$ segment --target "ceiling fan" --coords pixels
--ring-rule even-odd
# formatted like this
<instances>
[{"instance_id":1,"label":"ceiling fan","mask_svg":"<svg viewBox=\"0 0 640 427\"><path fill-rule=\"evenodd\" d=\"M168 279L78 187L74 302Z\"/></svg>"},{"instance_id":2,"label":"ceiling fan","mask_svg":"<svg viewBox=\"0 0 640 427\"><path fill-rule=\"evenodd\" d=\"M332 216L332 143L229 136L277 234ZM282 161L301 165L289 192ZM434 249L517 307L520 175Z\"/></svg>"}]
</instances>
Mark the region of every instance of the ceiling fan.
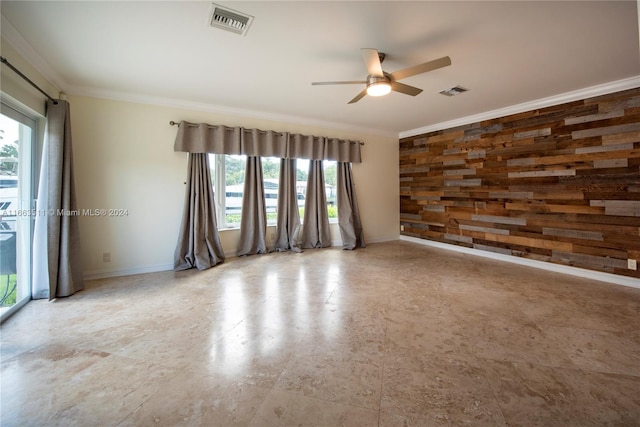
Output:
<instances>
[{"instance_id":1,"label":"ceiling fan","mask_svg":"<svg viewBox=\"0 0 640 427\"><path fill-rule=\"evenodd\" d=\"M310 84L315 85L359 84L365 84L366 88L350 101L349 104L355 103L361 99L366 95L375 96L380 96L385 95L393 91L413 96L419 95L422 91L421 89L398 82L398 80L434 70L451 65L451 59L447 56L407 68L390 73L383 71L381 65L386 55L373 48L361 48L362 54L368 73L366 80L362 81L348 81L314 82Z\"/></svg>"}]
</instances>

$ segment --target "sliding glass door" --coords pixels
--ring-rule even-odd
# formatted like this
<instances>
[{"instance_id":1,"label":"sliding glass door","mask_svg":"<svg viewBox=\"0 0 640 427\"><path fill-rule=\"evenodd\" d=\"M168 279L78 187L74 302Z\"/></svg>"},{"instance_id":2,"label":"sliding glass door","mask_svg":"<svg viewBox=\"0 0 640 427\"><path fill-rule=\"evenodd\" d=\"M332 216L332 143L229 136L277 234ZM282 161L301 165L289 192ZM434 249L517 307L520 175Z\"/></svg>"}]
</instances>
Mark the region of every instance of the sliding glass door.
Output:
<instances>
[{"instance_id":1,"label":"sliding glass door","mask_svg":"<svg viewBox=\"0 0 640 427\"><path fill-rule=\"evenodd\" d=\"M34 166L36 141L36 121L4 103L0 104L0 319L2 321L30 299L31 277L31 261L33 225L35 217L34 204L35 170Z\"/></svg>"}]
</instances>

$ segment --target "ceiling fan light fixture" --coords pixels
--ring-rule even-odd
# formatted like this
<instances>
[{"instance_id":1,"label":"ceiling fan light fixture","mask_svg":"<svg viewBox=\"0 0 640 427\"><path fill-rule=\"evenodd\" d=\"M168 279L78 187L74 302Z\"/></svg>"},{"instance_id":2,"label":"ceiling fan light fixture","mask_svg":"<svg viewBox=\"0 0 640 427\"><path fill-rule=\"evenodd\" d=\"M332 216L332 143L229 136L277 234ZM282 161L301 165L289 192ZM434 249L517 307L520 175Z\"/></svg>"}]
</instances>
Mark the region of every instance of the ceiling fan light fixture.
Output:
<instances>
[{"instance_id":1,"label":"ceiling fan light fixture","mask_svg":"<svg viewBox=\"0 0 640 427\"><path fill-rule=\"evenodd\" d=\"M389 94L391 91L391 85L389 80L386 76L384 77L372 76L368 76L366 93L370 96L383 96Z\"/></svg>"},{"instance_id":2,"label":"ceiling fan light fixture","mask_svg":"<svg viewBox=\"0 0 640 427\"><path fill-rule=\"evenodd\" d=\"M370 96L383 96L389 94L391 91L391 87L389 83L385 82L378 82L380 83L376 83L370 84L367 88L367 94Z\"/></svg>"}]
</instances>

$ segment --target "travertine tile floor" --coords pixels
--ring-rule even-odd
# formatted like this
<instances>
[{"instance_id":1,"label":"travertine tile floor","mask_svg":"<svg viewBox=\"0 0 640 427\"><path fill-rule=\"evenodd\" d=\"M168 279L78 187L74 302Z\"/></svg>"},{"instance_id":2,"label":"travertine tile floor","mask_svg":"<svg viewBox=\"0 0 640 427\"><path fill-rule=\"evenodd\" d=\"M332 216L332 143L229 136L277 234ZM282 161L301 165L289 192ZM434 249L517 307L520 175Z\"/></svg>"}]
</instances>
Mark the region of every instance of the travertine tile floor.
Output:
<instances>
[{"instance_id":1,"label":"travertine tile floor","mask_svg":"<svg viewBox=\"0 0 640 427\"><path fill-rule=\"evenodd\" d=\"M556 426L640 425L640 290L557 274L399 241L376 244L351 252L334 249L308 250L301 254L280 253L232 259L208 271L164 272L88 282L84 292L54 302L34 301L2 325L2 426L342 426L535 425Z\"/></svg>"}]
</instances>

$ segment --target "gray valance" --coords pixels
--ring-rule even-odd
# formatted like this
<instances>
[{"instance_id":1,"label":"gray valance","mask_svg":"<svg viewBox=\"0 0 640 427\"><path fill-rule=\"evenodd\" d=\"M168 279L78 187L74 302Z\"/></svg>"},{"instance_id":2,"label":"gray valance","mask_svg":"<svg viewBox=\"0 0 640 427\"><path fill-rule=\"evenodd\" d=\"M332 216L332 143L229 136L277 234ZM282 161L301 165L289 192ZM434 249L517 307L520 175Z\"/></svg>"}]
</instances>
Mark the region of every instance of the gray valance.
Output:
<instances>
[{"instance_id":1,"label":"gray valance","mask_svg":"<svg viewBox=\"0 0 640 427\"><path fill-rule=\"evenodd\" d=\"M206 153L240 155L267 157L275 157L289 159L331 160L343 162L361 163L361 142L357 141L305 135L255 129L247 129L240 127L228 127L223 125L195 124L183 121L179 125L174 147L174 151L179 151L193 153Z\"/></svg>"}]
</instances>

